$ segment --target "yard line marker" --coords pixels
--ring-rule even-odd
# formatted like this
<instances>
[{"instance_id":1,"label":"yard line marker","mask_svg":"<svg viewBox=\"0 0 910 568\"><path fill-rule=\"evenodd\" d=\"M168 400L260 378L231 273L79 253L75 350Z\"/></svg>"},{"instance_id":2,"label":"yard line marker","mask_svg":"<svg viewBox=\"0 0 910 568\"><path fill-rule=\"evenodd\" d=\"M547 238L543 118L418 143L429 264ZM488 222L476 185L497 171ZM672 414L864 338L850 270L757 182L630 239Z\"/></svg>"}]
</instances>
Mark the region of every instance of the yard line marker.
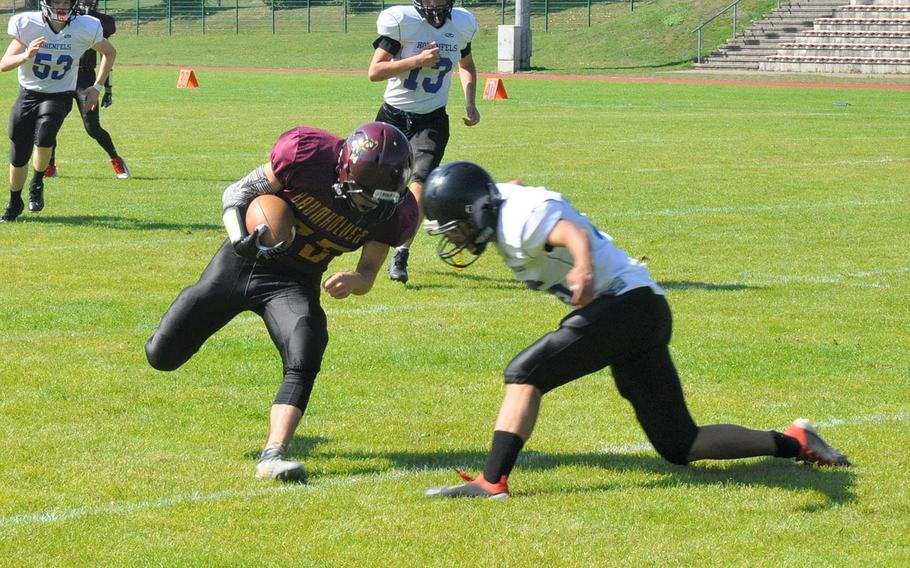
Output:
<instances>
[{"instance_id":1,"label":"yard line marker","mask_svg":"<svg viewBox=\"0 0 910 568\"><path fill-rule=\"evenodd\" d=\"M422 474L449 471L449 467L418 467L366 475L329 479L310 485L279 485L247 490L229 490L206 494L196 492L148 501L132 502L114 502L106 505L22 514L0 518L0 528L20 526L50 524L89 516L122 514L168 507L192 503L207 503L235 499L250 499L263 496L295 492L313 492L326 488L343 487L364 483L388 481ZM910 420L910 410L893 414L877 413L869 415L844 418L834 418L816 422L819 426L831 427L872 423L897 422ZM596 453L634 453L651 449L650 444L641 442L602 446ZM545 453L528 453L521 461L533 461L547 457Z\"/></svg>"}]
</instances>

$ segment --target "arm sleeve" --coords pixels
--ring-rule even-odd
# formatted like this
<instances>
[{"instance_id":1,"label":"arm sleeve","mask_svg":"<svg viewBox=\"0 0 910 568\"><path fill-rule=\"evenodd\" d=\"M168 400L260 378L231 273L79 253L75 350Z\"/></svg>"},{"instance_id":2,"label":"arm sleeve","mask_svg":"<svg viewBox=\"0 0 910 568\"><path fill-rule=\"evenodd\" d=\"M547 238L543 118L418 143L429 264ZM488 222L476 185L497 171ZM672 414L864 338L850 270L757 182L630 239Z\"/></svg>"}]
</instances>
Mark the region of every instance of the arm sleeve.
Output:
<instances>
[{"instance_id":1,"label":"arm sleeve","mask_svg":"<svg viewBox=\"0 0 910 568\"><path fill-rule=\"evenodd\" d=\"M563 206L558 200L547 200L533 210L526 221L522 230L522 248L529 258L537 258L546 245L547 240L555 225L563 216Z\"/></svg>"},{"instance_id":2,"label":"arm sleeve","mask_svg":"<svg viewBox=\"0 0 910 568\"><path fill-rule=\"evenodd\" d=\"M249 174L228 187L223 194L222 202L225 210L232 207L245 207L257 196L269 193L275 193L278 191L272 187L264 172L264 167L260 166Z\"/></svg>"},{"instance_id":3,"label":"arm sleeve","mask_svg":"<svg viewBox=\"0 0 910 568\"><path fill-rule=\"evenodd\" d=\"M393 55L397 55L401 51L401 46L400 42L386 36L381 36L373 42L373 47L383 49Z\"/></svg>"},{"instance_id":4,"label":"arm sleeve","mask_svg":"<svg viewBox=\"0 0 910 568\"><path fill-rule=\"evenodd\" d=\"M465 47L465 48L460 51L460 55L462 59L467 56L471 54L471 42L469 42Z\"/></svg>"}]
</instances>

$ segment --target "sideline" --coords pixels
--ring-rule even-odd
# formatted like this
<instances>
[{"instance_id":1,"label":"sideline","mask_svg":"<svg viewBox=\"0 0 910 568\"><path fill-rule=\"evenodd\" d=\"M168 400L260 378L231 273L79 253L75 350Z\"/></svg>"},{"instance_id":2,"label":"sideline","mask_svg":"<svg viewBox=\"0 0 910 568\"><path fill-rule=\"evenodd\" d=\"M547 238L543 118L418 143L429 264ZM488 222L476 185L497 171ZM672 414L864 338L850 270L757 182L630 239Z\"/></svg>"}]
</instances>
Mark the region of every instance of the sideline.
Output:
<instances>
[{"instance_id":1,"label":"sideline","mask_svg":"<svg viewBox=\"0 0 910 568\"><path fill-rule=\"evenodd\" d=\"M478 78L483 79L497 78L501 79L520 80L585 81L597 82L695 85L715 85L803 88L857 89L887 90L910 91L910 84L886 84L784 81L732 79L714 79L606 76L602 75L513 74L479 73ZM366 75L365 70L321 69L250 67L235 66L155 65L117 63L118 68L165 70L176 70L191 68L195 71L248 72L342 75Z\"/></svg>"},{"instance_id":2,"label":"sideline","mask_svg":"<svg viewBox=\"0 0 910 568\"><path fill-rule=\"evenodd\" d=\"M170 507L193 502L205 503L236 499L250 499L269 495L291 493L304 493L365 483L382 482L417 475L450 471L448 467L430 468L424 467L390 471L371 475L335 478L306 485L271 485L267 487L243 490L229 490L206 494L195 492L147 501L131 502L115 502L105 505L80 507L76 508L23 514L0 518L0 528L6 527L50 524L88 516L115 515ZM834 427L873 423L900 422L910 420L910 412L900 412L896 414L879 413L845 418L833 418L817 421L817 426ZM632 443L613 446L602 446L596 453L635 453L649 450L651 446L645 443ZM537 455L543 456L547 454L532 454L520 461L534 460Z\"/></svg>"}]
</instances>

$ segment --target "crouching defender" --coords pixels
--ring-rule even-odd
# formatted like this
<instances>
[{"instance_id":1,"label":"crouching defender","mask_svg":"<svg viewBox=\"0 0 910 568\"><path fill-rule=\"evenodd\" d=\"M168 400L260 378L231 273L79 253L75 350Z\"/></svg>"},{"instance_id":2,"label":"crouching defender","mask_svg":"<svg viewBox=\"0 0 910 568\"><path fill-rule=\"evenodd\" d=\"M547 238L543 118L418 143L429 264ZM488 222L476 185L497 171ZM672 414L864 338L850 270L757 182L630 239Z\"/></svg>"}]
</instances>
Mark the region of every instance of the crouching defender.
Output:
<instances>
[{"instance_id":1,"label":"crouching defender","mask_svg":"<svg viewBox=\"0 0 910 568\"><path fill-rule=\"evenodd\" d=\"M774 456L827 465L849 465L848 459L822 440L808 421L798 419L782 432L755 430L732 424L697 426L689 412L668 346L671 334L671 311L662 291L644 266L613 245L612 237L598 230L560 194L541 187L523 187L513 183L496 184L487 172L470 162L452 162L435 169L427 179L424 194L425 216L439 225L429 233L443 235L436 253L445 261L460 268L469 265L492 242L514 275L533 289L551 293L577 309L563 319L558 329L544 336L515 357L505 371L506 391L493 434L492 447L482 474L474 478L459 470L465 484L426 490L426 496L507 498L509 494L507 480L522 448L534 430L542 395L571 381L609 366L620 394L629 401L650 442L663 458L680 466L698 460ZM476 256L469 262L460 262L466 250Z\"/></svg>"},{"instance_id":2,"label":"crouching defender","mask_svg":"<svg viewBox=\"0 0 910 568\"><path fill-rule=\"evenodd\" d=\"M336 272L321 285L336 300L369 292L391 248L410 238L417 228L417 204L405 185L410 176L411 152L406 135L389 124L369 123L357 128L346 140L315 128L299 127L281 135L271 152L270 161L226 189L223 196L224 220L228 236L195 284L183 290L164 315L145 347L148 362L157 370L173 371L188 361L209 337L244 310L260 315L283 361L283 380L271 408L268 440L257 464L256 477L300 482L306 477L302 464L287 457L288 446L306 408L328 341L326 315L320 303L320 283L330 261L341 254L363 247L355 270ZM295 218L296 236L268 248L258 242L263 226L248 234L243 220L246 208L256 196L275 193L289 204Z\"/></svg>"}]
</instances>

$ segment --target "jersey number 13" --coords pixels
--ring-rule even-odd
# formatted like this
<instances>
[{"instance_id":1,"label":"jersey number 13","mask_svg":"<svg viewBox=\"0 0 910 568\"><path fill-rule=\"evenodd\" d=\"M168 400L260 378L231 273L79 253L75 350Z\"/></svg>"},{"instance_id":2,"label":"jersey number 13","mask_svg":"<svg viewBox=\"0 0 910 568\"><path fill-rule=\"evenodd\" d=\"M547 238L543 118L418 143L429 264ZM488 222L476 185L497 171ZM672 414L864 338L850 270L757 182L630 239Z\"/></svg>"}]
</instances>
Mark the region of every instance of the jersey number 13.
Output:
<instances>
[{"instance_id":1,"label":"jersey number 13","mask_svg":"<svg viewBox=\"0 0 910 568\"><path fill-rule=\"evenodd\" d=\"M445 76L453 67L453 61L442 56L432 70L438 70L438 74L433 81L430 77L426 77L420 82L418 82L418 76L423 67L413 69L403 83L404 87L409 90L417 90L420 86L425 91L429 93L435 93L439 91L443 84Z\"/></svg>"}]
</instances>

